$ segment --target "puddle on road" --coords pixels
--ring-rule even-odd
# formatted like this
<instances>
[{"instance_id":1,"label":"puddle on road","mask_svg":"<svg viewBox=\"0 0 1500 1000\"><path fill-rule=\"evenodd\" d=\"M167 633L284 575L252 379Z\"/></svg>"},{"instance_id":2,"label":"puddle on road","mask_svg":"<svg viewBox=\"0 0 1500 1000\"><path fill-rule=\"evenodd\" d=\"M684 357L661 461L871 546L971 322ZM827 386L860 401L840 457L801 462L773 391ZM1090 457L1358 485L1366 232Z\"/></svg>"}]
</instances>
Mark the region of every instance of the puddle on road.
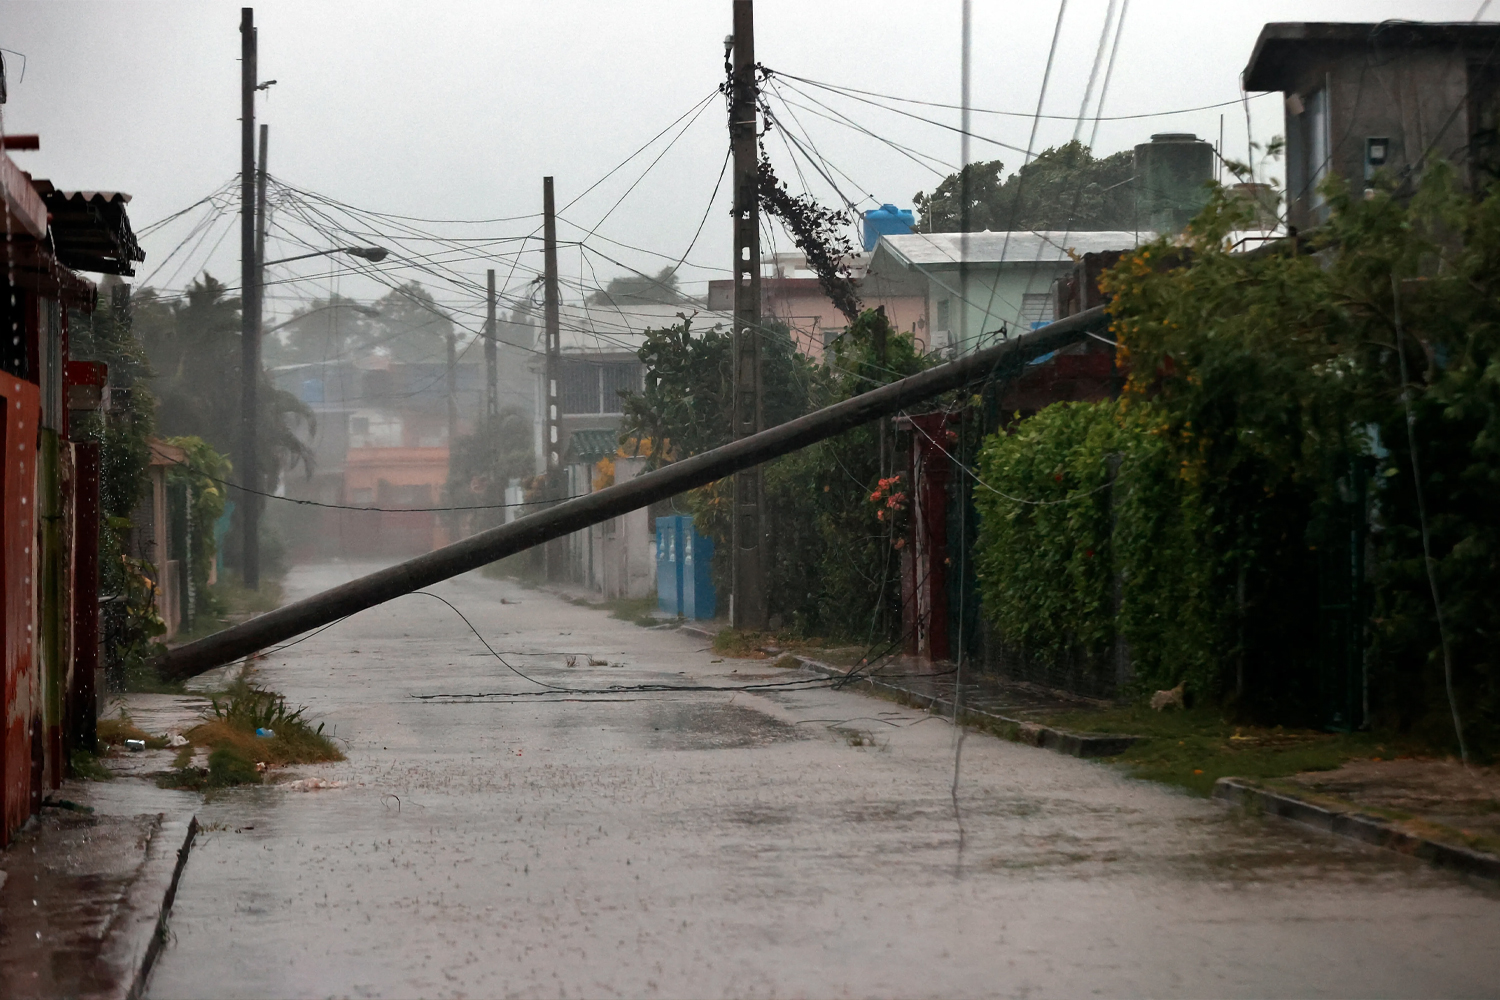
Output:
<instances>
[{"instance_id":1,"label":"puddle on road","mask_svg":"<svg viewBox=\"0 0 1500 1000\"><path fill-rule=\"evenodd\" d=\"M687 750L737 749L756 747L805 739L806 735L795 727L756 710L735 705L661 702L649 705L645 714L645 744L652 749Z\"/></svg>"}]
</instances>

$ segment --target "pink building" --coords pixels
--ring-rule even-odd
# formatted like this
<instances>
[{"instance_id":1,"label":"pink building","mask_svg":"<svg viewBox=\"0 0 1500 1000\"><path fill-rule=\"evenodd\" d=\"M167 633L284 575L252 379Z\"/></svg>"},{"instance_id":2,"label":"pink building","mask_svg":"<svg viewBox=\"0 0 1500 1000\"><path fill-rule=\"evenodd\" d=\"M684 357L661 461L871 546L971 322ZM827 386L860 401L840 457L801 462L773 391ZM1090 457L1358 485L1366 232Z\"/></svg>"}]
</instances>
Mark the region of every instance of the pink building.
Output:
<instances>
[{"instance_id":1,"label":"pink building","mask_svg":"<svg viewBox=\"0 0 1500 1000\"><path fill-rule=\"evenodd\" d=\"M762 315L785 324L790 330L800 352L812 358L821 358L826 347L847 328L848 321L823 291L818 279L808 268L802 254L779 254L767 260L771 272L761 278ZM848 263L865 308L884 307L888 318L896 330L913 336L920 350L925 350L927 342L927 300L924 290L883 280L867 281L864 257L856 257ZM711 311L732 311L734 294L733 279L709 281L707 305Z\"/></svg>"}]
</instances>

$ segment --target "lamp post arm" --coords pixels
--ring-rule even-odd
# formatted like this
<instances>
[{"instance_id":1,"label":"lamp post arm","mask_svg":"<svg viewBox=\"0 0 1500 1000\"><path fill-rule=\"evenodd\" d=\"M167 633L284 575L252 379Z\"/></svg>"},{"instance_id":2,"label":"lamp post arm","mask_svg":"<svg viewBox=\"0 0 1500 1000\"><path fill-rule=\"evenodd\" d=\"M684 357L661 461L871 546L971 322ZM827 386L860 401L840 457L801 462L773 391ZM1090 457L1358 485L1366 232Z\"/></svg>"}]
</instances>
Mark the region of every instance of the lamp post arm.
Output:
<instances>
[{"instance_id":1,"label":"lamp post arm","mask_svg":"<svg viewBox=\"0 0 1500 1000\"><path fill-rule=\"evenodd\" d=\"M309 258L328 255L343 252L343 248L335 248L331 249L318 251L270 261L263 262L261 266L266 267Z\"/></svg>"}]
</instances>

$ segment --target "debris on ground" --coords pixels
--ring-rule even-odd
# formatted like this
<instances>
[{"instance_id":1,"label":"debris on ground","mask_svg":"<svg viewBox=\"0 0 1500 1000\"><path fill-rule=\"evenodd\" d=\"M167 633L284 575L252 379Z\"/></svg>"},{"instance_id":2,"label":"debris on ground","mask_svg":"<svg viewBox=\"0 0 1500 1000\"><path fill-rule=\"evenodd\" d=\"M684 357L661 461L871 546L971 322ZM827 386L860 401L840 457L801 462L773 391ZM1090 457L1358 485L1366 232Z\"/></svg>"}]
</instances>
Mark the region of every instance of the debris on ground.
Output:
<instances>
[{"instance_id":1,"label":"debris on ground","mask_svg":"<svg viewBox=\"0 0 1500 1000\"><path fill-rule=\"evenodd\" d=\"M309 777L285 783L279 786L289 791L306 792L318 790L335 789L347 787L347 783L343 781L330 780L317 777Z\"/></svg>"}]
</instances>

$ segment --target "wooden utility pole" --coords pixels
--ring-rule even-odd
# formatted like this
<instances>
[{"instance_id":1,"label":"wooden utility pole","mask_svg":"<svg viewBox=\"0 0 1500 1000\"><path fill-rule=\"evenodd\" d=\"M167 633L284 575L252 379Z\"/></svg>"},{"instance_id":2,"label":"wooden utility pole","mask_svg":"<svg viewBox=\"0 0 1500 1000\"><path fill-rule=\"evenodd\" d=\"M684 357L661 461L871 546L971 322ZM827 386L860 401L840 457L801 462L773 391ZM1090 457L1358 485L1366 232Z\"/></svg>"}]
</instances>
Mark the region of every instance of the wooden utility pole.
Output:
<instances>
[{"instance_id":1,"label":"wooden utility pole","mask_svg":"<svg viewBox=\"0 0 1500 1000\"><path fill-rule=\"evenodd\" d=\"M244 586L258 590L259 574L258 526L258 496L250 490L258 490L260 480L257 457L258 389L260 357L258 302L259 264L256 248L256 191L254 98L257 81L257 50L252 8L242 8L242 114L241 215L242 397L238 479L245 488L238 498L241 513L242 543L241 569Z\"/></svg>"},{"instance_id":2,"label":"wooden utility pole","mask_svg":"<svg viewBox=\"0 0 1500 1000\"><path fill-rule=\"evenodd\" d=\"M548 500L563 500L564 486L562 479L562 445L560 439L560 316L555 209L553 177L547 175L544 179L544 315L546 346L544 387L545 421L544 447L546 458ZM561 579L564 572L565 542L556 541L546 546L546 572L549 580Z\"/></svg>"},{"instance_id":3,"label":"wooden utility pole","mask_svg":"<svg viewBox=\"0 0 1500 1000\"><path fill-rule=\"evenodd\" d=\"M498 417L498 346L496 275L494 269L488 269L487 274L487 305L484 352L486 367L486 379L485 416L492 424Z\"/></svg>"},{"instance_id":4,"label":"wooden utility pole","mask_svg":"<svg viewBox=\"0 0 1500 1000\"><path fill-rule=\"evenodd\" d=\"M758 99L755 72L752 0L733 0L733 73L730 118L734 173L733 204L735 297L733 330L734 346L734 391L732 419L733 437L739 440L764 430L761 335L761 272L758 197ZM738 628L765 629L768 618L764 520L762 515L763 487L759 466L737 472L733 484L731 625Z\"/></svg>"}]
</instances>

